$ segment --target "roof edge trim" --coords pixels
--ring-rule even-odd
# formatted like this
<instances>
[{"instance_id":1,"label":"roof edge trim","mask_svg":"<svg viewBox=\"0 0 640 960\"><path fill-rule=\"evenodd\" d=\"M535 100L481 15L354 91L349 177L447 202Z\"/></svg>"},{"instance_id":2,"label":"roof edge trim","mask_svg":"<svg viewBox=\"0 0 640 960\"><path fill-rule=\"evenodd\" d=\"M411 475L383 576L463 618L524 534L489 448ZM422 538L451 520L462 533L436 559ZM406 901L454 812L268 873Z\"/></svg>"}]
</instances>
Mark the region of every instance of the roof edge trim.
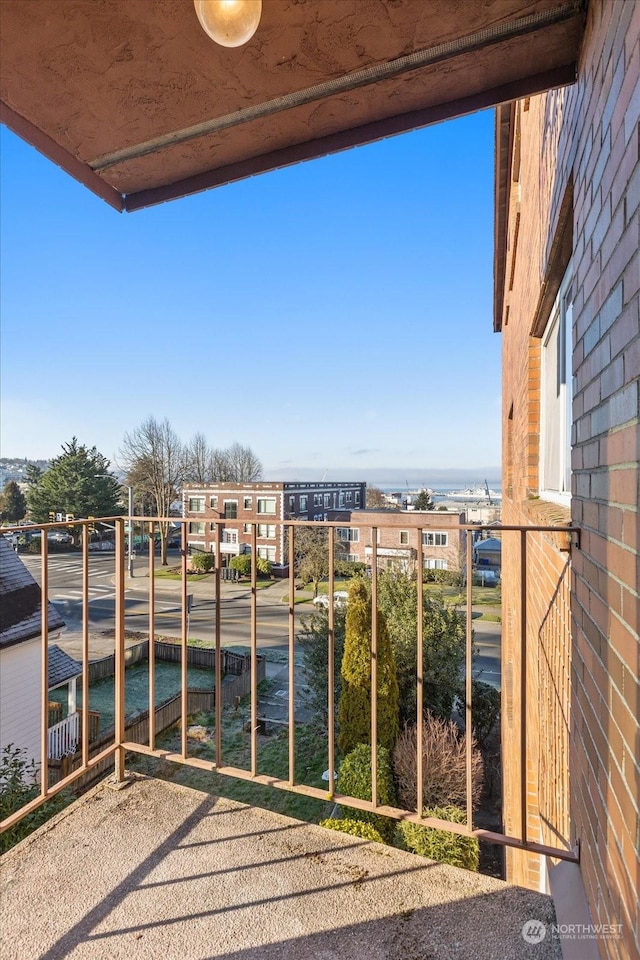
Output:
<instances>
[{"instance_id":1,"label":"roof edge trim","mask_svg":"<svg viewBox=\"0 0 640 960\"><path fill-rule=\"evenodd\" d=\"M16 112L3 101L0 101L0 121L16 134L85 186L119 212L124 211L124 198L116 189L106 183L93 171L89 165L76 158L30 121Z\"/></svg>"},{"instance_id":2,"label":"roof edge trim","mask_svg":"<svg viewBox=\"0 0 640 960\"><path fill-rule=\"evenodd\" d=\"M334 133L324 137L297 144L221 167L215 168L172 183L127 194L124 199L124 209L129 212L227 184L272 170L366 144L470 113L575 82L576 62L572 62L542 73L522 78L494 88L480 91L458 100L437 104Z\"/></svg>"}]
</instances>

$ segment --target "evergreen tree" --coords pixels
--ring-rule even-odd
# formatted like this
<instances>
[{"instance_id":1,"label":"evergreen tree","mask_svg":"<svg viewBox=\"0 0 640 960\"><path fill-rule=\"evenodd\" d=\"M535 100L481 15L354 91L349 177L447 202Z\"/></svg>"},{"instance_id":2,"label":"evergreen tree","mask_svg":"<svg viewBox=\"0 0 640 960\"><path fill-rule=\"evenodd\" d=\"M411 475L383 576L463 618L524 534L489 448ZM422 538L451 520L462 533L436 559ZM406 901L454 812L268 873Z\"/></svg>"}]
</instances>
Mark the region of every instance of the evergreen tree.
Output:
<instances>
[{"instance_id":1,"label":"evergreen tree","mask_svg":"<svg viewBox=\"0 0 640 960\"><path fill-rule=\"evenodd\" d=\"M12 523L17 523L25 517L27 505L26 498L15 481L11 480L6 483L0 498L0 511L3 520Z\"/></svg>"},{"instance_id":2,"label":"evergreen tree","mask_svg":"<svg viewBox=\"0 0 640 960\"><path fill-rule=\"evenodd\" d=\"M413 504L416 510L433 510L435 507L434 501L431 494L428 490L423 488L419 492L416 497Z\"/></svg>"},{"instance_id":3,"label":"evergreen tree","mask_svg":"<svg viewBox=\"0 0 640 960\"><path fill-rule=\"evenodd\" d=\"M362 580L355 580L350 589L346 617L344 653L341 667L342 685L338 709L339 730L338 745L345 755L358 745L371 743L371 667L372 603L366 583ZM377 626L377 729L378 744L391 751L395 744L399 729L399 696L395 662L384 615L378 611Z\"/></svg>"},{"instance_id":4,"label":"evergreen tree","mask_svg":"<svg viewBox=\"0 0 640 960\"><path fill-rule=\"evenodd\" d=\"M43 471L37 463L29 462L26 467L26 473L25 478L26 482L30 487L35 485L39 482L43 475Z\"/></svg>"},{"instance_id":5,"label":"evergreen tree","mask_svg":"<svg viewBox=\"0 0 640 960\"><path fill-rule=\"evenodd\" d=\"M32 519L37 522L48 522L52 513L70 514L77 518L85 518L89 516L110 517L122 515L123 511L120 505L121 487L116 477L107 473L110 462L93 447L89 449L74 437L70 443L62 445L63 454L51 461L50 467L42 476L39 482L28 491L28 502Z\"/></svg>"}]
</instances>

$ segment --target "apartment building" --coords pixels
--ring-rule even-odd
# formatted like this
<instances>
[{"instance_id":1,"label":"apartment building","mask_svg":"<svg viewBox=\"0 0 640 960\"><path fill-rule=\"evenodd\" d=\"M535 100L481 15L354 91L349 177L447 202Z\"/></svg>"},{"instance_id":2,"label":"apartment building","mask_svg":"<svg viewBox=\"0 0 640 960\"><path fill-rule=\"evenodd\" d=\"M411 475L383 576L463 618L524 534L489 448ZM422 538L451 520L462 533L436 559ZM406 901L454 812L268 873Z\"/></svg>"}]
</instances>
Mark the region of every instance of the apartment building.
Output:
<instances>
[{"instance_id":1,"label":"apartment building","mask_svg":"<svg viewBox=\"0 0 640 960\"><path fill-rule=\"evenodd\" d=\"M466 533L458 527L465 522L465 514L440 511L408 511L374 510L368 509L355 514L349 511L333 512L328 519L345 521L346 526L337 528L337 538L343 549L346 559L372 565L374 532L377 546L378 568L388 568L411 569L417 561L420 547L419 531L422 530L422 552L424 568L459 571L464 563Z\"/></svg>"},{"instance_id":2,"label":"apartment building","mask_svg":"<svg viewBox=\"0 0 640 960\"><path fill-rule=\"evenodd\" d=\"M366 504L366 483L354 481L342 482L266 482L186 484L183 488L183 516L189 518L188 533L188 545L191 551L216 552L216 526L220 527L220 562L225 567L231 557L251 551L254 524L257 537L257 555L277 564L285 563L283 520L294 519L316 521L328 519L330 511L340 509L359 511ZM223 524L213 522L223 520Z\"/></svg>"},{"instance_id":3,"label":"apartment building","mask_svg":"<svg viewBox=\"0 0 640 960\"><path fill-rule=\"evenodd\" d=\"M505 832L509 833L524 821L530 838L580 849L580 871L571 881L574 899L583 887L591 923L615 925L616 935L597 939L601 956L634 957L640 956L638 897L640 882L640 744L638 510L640 307L639 203L640 199L640 3L593 0L588 7L575 84L498 107L496 134L495 327L501 333L503 352L503 524L575 525L577 534L536 534L526 560L526 615L520 606L522 570L518 537L503 536L503 720ZM511 848L507 851L508 879L544 890L550 882L544 858ZM524 813L517 798L524 778L528 801ZM526 692L526 719L515 708ZM523 736L528 744L526 767L521 764Z\"/></svg>"}]
</instances>

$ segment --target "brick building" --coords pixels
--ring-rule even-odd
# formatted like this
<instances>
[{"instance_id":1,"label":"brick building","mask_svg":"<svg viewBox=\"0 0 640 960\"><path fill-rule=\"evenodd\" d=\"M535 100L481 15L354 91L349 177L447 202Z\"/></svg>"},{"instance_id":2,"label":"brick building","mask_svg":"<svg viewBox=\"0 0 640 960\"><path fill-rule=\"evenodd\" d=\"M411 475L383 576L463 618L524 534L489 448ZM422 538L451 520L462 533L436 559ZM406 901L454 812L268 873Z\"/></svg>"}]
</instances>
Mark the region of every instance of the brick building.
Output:
<instances>
[{"instance_id":1,"label":"brick building","mask_svg":"<svg viewBox=\"0 0 640 960\"><path fill-rule=\"evenodd\" d=\"M373 531L377 530L377 545L378 567L409 569L417 562L419 546L418 531L422 529L422 553L424 568L458 571L463 567L466 539L466 532L459 529L459 525L465 522L465 513L446 513L442 511L401 511L368 509L355 515L348 511L342 511L330 514L330 520L344 520L349 526L337 529L337 538L341 543L347 559L372 565L373 541Z\"/></svg>"},{"instance_id":2,"label":"brick building","mask_svg":"<svg viewBox=\"0 0 640 960\"><path fill-rule=\"evenodd\" d=\"M187 484L183 487L183 515L190 520L188 527L188 545L192 551L216 552L216 526L220 526L220 549L222 565L226 565L230 557L250 551L252 540L252 525L257 526L257 554L277 564L285 562L283 520L294 519L315 521L328 519L329 511L341 508L357 510L366 503L366 484L362 482L253 482L249 483L221 483ZM215 524L220 520L225 520L224 524Z\"/></svg>"},{"instance_id":3,"label":"brick building","mask_svg":"<svg viewBox=\"0 0 640 960\"><path fill-rule=\"evenodd\" d=\"M640 772L638 594L639 317L640 85L640 3L594 0L588 4L576 84L498 107L496 136L495 326L503 341L503 523L535 525L573 523L579 530L579 546L571 547L566 534L536 534L527 559L526 616L521 623L519 543L516 536L503 536L503 721L505 832L520 824L519 787L522 773L527 780L527 826L530 838L580 848L579 876L571 879L575 895L583 884L592 924L620 924L619 938L597 940L602 957L639 956L638 930ZM512 849L507 851L508 879L545 890L549 881L543 858ZM517 708L524 670L526 674L528 764L523 772L520 765L522 729ZM526 630L527 661L519 665L521 628Z\"/></svg>"}]
</instances>

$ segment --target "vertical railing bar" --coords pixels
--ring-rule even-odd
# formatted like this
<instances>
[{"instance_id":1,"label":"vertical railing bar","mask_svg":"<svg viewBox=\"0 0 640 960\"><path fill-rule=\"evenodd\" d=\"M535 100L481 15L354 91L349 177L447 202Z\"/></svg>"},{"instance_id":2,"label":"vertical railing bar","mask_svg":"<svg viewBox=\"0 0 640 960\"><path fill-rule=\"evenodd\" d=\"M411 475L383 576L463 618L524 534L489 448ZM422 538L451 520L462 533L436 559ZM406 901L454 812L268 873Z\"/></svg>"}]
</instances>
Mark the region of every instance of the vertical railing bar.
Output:
<instances>
[{"instance_id":1,"label":"vertical railing bar","mask_svg":"<svg viewBox=\"0 0 640 960\"><path fill-rule=\"evenodd\" d=\"M187 527L185 521L181 525L181 659L181 751L183 759L187 759L187 726L188 704L188 648L188 593L187 570Z\"/></svg>"},{"instance_id":2,"label":"vertical railing bar","mask_svg":"<svg viewBox=\"0 0 640 960\"><path fill-rule=\"evenodd\" d=\"M82 535L82 701L83 705L82 720L82 766L87 767L89 758L89 685L88 681L89 671L89 554L88 546L89 532L89 524L83 526Z\"/></svg>"},{"instance_id":3,"label":"vertical railing bar","mask_svg":"<svg viewBox=\"0 0 640 960\"><path fill-rule=\"evenodd\" d=\"M334 543L332 535L333 531L330 527L328 531L329 541L329 589L331 601L328 608L328 688L327 693L328 697L327 706L328 712L327 716L328 722L328 766L329 786L328 791L329 797L333 798L335 790L335 779L334 775L335 759L335 684L334 680L335 660L335 615L333 591L335 572L335 562Z\"/></svg>"},{"instance_id":4,"label":"vertical railing bar","mask_svg":"<svg viewBox=\"0 0 640 960\"><path fill-rule=\"evenodd\" d=\"M251 540L252 559L251 570L251 636L250 640L251 646L251 776L257 776L257 731L258 727L257 714L257 613L257 527L255 521L252 525Z\"/></svg>"},{"instance_id":5,"label":"vertical railing bar","mask_svg":"<svg viewBox=\"0 0 640 960\"><path fill-rule=\"evenodd\" d=\"M116 607L115 618L115 738L117 749L115 755L115 778L116 782L123 782L125 775L125 758L124 751L121 745L124 741L125 687L125 563L126 559L125 520L120 518L115 521L116 531L116 556L115 601Z\"/></svg>"},{"instance_id":6,"label":"vertical railing bar","mask_svg":"<svg viewBox=\"0 0 640 960\"><path fill-rule=\"evenodd\" d=\"M520 588L521 598L521 621L520 625L521 635L520 668L520 734L521 776L520 790L521 794L521 826L522 840L526 845L528 832L527 825L527 692L527 562L527 548L526 529L520 529L520 552L521 568L520 572L521 580Z\"/></svg>"},{"instance_id":7,"label":"vertical railing bar","mask_svg":"<svg viewBox=\"0 0 640 960\"><path fill-rule=\"evenodd\" d=\"M149 745L151 749L155 749L155 622L155 522L151 521L149 525L150 530L149 539L149 640L148 657L149 679Z\"/></svg>"},{"instance_id":8,"label":"vertical railing bar","mask_svg":"<svg viewBox=\"0 0 640 960\"><path fill-rule=\"evenodd\" d=\"M417 534L418 538L417 600L417 717L416 737L417 745L416 770L417 792L417 812L419 816L423 815L424 804L423 787L423 734L424 712L424 673L423 652L424 608L423 557L422 528L418 528Z\"/></svg>"},{"instance_id":9,"label":"vertical railing bar","mask_svg":"<svg viewBox=\"0 0 640 960\"><path fill-rule=\"evenodd\" d=\"M378 804L377 777L377 746L378 742L377 729L377 692L378 688L377 677L377 605L377 543L378 527L373 527L372 532L372 583L371 606L371 763L372 803L375 808Z\"/></svg>"},{"instance_id":10,"label":"vertical railing bar","mask_svg":"<svg viewBox=\"0 0 640 960\"><path fill-rule=\"evenodd\" d=\"M470 831L473 827L473 793L472 770L472 746L473 742L472 715L472 647L473 595L472 536L468 531L466 538L466 612L465 671L465 729L466 775L466 808L467 826Z\"/></svg>"},{"instance_id":11,"label":"vertical railing bar","mask_svg":"<svg viewBox=\"0 0 640 960\"><path fill-rule=\"evenodd\" d=\"M221 555L221 529L219 521L215 529L215 545L216 549L215 572L215 594L216 598L215 613L215 734L216 766L220 767L222 763L222 733L221 729L222 707L222 667L221 644Z\"/></svg>"},{"instance_id":12,"label":"vertical railing bar","mask_svg":"<svg viewBox=\"0 0 640 960\"><path fill-rule=\"evenodd\" d=\"M41 697L41 795L44 799L48 794L49 765L48 760L49 747L48 738L48 636L49 628L48 605L48 542L46 529L41 529L41 676L42 680Z\"/></svg>"},{"instance_id":13,"label":"vertical railing bar","mask_svg":"<svg viewBox=\"0 0 640 960\"><path fill-rule=\"evenodd\" d=\"M295 604L293 574L294 569L293 562L294 556L292 548L293 538L293 526L289 526L290 536L289 558L290 568L289 639L289 667L288 674L289 689L288 693L289 699L289 782L293 787L295 780L295 614Z\"/></svg>"}]
</instances>

